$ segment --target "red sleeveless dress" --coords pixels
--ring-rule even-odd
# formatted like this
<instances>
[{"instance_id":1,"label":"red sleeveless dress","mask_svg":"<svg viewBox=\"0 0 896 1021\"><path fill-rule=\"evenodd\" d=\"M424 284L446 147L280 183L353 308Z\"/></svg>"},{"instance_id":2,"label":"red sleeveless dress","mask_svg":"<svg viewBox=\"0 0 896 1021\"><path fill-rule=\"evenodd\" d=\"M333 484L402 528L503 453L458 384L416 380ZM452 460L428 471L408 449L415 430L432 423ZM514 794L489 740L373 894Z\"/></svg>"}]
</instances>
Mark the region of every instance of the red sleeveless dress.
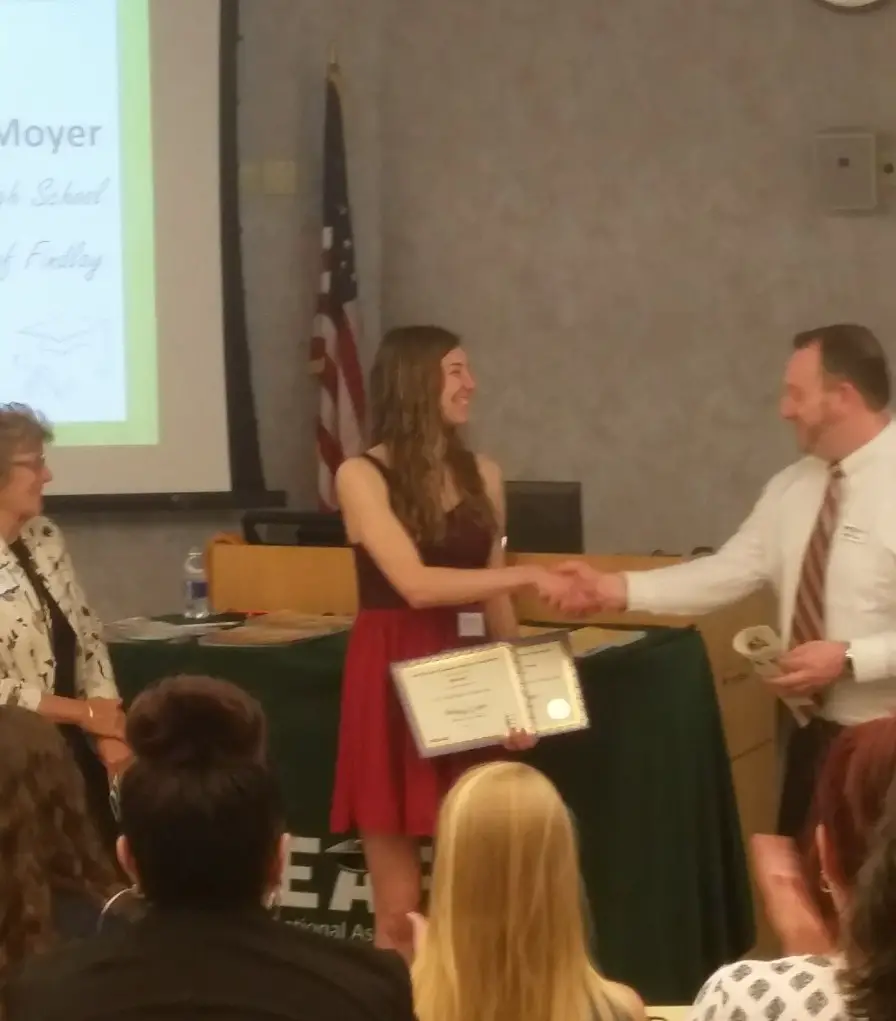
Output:
<instances>
[{"instance_id":1,"label":"red sleeveless dress","mask_svg":"<svg viewBox=\"0 0 896 1021\"><path fill-rule=\"evenodd\" d=\"M496 757L497 748L422 759L418 754L391 677L390 666L393 662L425 656L484 641L458 636L458 613L482 610L480 606L412 608L391 585L362 546L354 546L360 609L350 636L343 676L337 763L330 824L334 834L355 829L371 833L431 836L440 802L458 776L469 767ZM420 557L427 566L475 569L487 566L493 537L462 504L449 513L443 541L419 546ZM369 458L381 471L389 482L388 470L373 458Z\"/></svg>"}]
</instances>

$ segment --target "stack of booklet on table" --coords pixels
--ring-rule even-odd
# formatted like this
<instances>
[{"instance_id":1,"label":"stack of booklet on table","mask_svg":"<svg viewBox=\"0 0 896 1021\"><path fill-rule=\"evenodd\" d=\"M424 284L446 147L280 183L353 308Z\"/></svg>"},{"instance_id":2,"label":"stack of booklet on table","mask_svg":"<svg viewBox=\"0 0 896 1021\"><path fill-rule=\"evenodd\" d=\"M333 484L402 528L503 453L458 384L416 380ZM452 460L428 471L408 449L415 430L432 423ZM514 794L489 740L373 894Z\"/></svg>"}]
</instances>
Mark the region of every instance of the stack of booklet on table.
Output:
<instances>
[{"instance_id":1,"label":"stack of booklet on table","mask_svg":"<svg viewBox=\"0 0 896 1021\"><path fill-rule=\"evenodd\" d=\"M349 629L354 618L330 615L306 614L291 611L276 611L246 618L242 615L214 615L207 619L174 621L140 617L130 618L107 625L105 638L110 642L160 641L166 642L197 638L202 644L241 646L280 645L329 635Z\"/></svg>"},{"instance_id":2,"label":"stack of booklet on table","mask_svg":"<svg viewBox=\"0 0 896 1021\"><path fill-rule=\"evenodd\" d=\"M641 630L608 629L594 626L584 626L564 630L574 657L581 658L598 653L610 648L619 647L634 643L645 637L648 632ZM520 629L521 636L530 637L557 633L557 627L522 625Z\"/></svg>"}]
</instances>

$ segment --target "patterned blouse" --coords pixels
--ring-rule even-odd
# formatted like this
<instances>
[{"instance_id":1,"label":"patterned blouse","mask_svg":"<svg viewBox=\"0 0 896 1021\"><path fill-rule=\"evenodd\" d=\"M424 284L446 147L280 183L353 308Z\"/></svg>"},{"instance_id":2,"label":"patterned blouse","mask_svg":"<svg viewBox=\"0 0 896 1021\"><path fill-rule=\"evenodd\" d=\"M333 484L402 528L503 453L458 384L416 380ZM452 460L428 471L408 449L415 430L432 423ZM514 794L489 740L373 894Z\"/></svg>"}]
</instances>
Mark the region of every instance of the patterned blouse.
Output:
<instances>
[{"instance_id":1,"label":"patterned blouse","mask_svg":"<svg viewBox=\"0 0 896 1021\"><path fill-rule=\"evenodd\" d=\"M841 963L833 958L817 956L795 956L772 961L741 961L721 967L705 984L691 1009L690 1021L847 1021L848 1015L836 977Z\"/></svg>"},{"instance_id":2,"label":"patterned blouse","mask_svg":"<svg viewBox=\"0 0 896 1021\"><path fill-rule=\"evenodd\" d=\"M19 560L6 542L0 539L0 703L18 704L36 710L44 694L53 692L56 668L53 649L52 621ZM102 625L91 609L78 581L61 533L51 521L39 516L27 524L20 536L37 573L75 633L77 645L75 669L75 694L79 697L117 698L118 694L107 649L102 637Z\"/></svg>"}]
</instances>

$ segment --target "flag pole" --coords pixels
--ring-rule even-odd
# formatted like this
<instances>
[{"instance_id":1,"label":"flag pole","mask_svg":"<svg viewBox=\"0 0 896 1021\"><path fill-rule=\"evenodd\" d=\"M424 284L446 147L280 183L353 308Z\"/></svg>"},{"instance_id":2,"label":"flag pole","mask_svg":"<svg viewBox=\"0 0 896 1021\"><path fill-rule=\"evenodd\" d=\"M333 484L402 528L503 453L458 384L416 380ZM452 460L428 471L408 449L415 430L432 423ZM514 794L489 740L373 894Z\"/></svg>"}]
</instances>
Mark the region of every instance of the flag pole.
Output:
<instances>
[{"instance_id":1,"label":"flag pole","mask_svg":"<svg viewBox=\"0 0 896 1021\"><path fill-rule=\"evenodd\" d=\"M328 50L327 71L327 78L331 80L338 76L339 70L339 66L337 50L335 44L331 43ZM322 375L326 365L326 361L324 357L320 357L309 362L308 369L309 376L318 378Z\"/></svg>"}]
</instances>

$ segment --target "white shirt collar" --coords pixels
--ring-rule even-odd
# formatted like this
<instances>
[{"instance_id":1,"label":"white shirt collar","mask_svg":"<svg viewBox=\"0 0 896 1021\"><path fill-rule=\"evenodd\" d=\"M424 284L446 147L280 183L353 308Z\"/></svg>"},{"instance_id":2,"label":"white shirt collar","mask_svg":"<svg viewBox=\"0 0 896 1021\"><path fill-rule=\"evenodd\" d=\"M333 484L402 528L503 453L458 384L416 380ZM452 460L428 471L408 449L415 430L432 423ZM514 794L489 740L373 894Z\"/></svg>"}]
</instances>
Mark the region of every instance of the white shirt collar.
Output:
<instances>
[{"instance_id":1,"label":"white shirt collar","mask_svg":"<svg viewBox=\"0 0 896 1021\"><path fill-rule=\"evenodd\" d=\"M845 475L852 476L885 453L890 453L896 446L896 425L891 418L888 423L875 437L843 459L840 464Z\"/></svg>"}]
</instances>

